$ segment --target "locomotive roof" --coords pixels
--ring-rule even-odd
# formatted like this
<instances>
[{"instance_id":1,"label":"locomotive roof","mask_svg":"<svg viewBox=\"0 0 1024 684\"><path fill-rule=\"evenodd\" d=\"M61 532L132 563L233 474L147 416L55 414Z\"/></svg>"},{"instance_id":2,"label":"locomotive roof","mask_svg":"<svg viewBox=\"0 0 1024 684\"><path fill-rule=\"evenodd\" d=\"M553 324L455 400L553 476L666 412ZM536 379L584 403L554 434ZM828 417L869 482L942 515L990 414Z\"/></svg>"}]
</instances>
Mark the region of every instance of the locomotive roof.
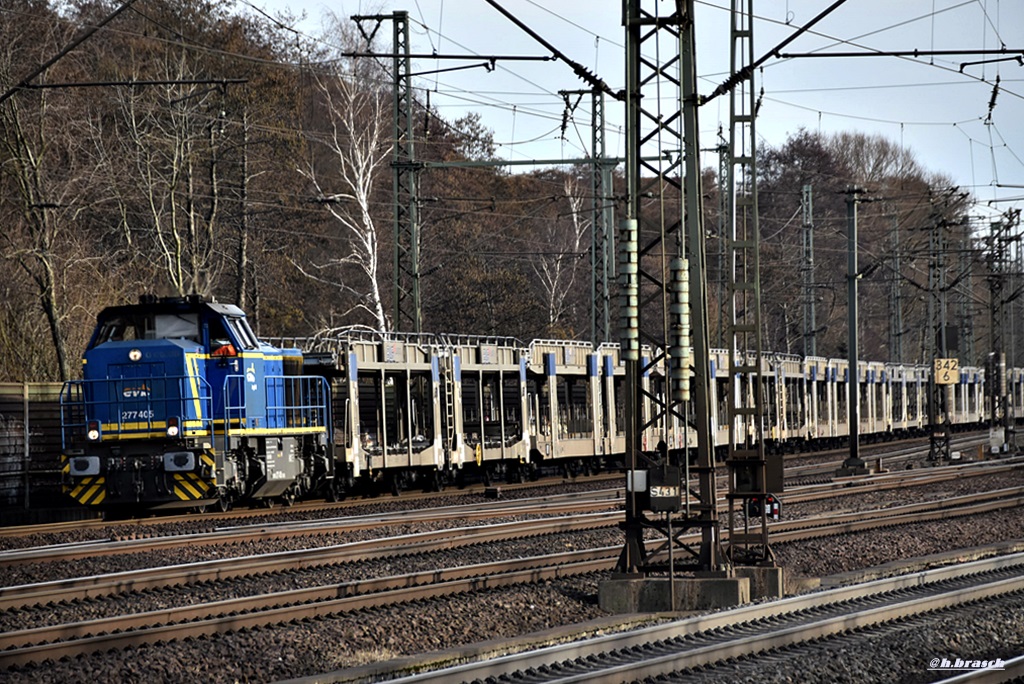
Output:
<instances>
[{"instance_id":1,"label":"locomotive roof","mask_svg":"<svg viewBox=\"0 0 1024 684\"><path fill-rule=\"evenodd\" d=\"M171 297L157 298L153 296L143 295L138 303L113 306L104 308L98 315L98 319L102 320L122 316L127 316L143 314L170 314L197 313L205 311L221 316L244 317L244 312L236 305L206 300L200 296L194 295L186 297Z\"/></svg>"}]
</instances>

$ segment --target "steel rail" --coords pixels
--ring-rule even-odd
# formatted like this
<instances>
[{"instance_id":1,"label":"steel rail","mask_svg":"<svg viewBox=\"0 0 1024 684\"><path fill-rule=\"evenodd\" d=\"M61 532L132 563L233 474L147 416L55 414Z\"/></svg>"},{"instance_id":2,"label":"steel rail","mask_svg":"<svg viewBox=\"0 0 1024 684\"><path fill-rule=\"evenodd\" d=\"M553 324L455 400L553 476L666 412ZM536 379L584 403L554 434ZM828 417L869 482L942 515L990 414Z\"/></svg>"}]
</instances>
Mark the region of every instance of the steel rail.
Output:
<instances>
[{"instance_id":1,"label":"steel rail","mask_svg":"<svg viewBox=\"0 0 1024 684\"><path fill-rule=\"evenodd\" d=\"M468 508L451 507L315 521L298 521L220 528L211 532L119 540L102 540L63 545L18 549L0 552L0 564L12 566L25 564L149 551L186 546L206 546L230 543L267 541L298 537L344 533L377 528L388 525L429 522L440 522L456 519L468 520L527 515L583 514L607 509L621 501L621 496L608 494L598 499L560 504L545 501L524 503L511 502Z\"/></svg>"},{"instance_id":2,"label":"steel rail","mask_svg":"<svg viewBox=\"0 0 1024 684\"><path fill-rule=\"evenodd\" d=\"M1 667L131 645L224 632L400 602L607 570L616 553L616 546L520 560L413 573L402 576L289 591L158 611L132 616L120 616L82 623L38 628L0 635L0 659ZM1024 563L1024 553L977 562L960 567L1002 567ZM895 524L895 519L919 518L919 511L867 522L874 526ZM821 529L793 531L783 536L818 535ZM868 585L900 583L902 578L875 581ZM83 638L48 644L38 643L76 636ZM848 522L832 526L842 532L850 530ZM130 633L102 634L108 631L138 629ZM908 577L938 576L932 571ZM378 592L371 595L353 595L361 592Z\"/></svg>"},{"instance_id":3,"label":"steel rail","mask_svg":"<svg viewBox=\"0 0 1024 684\"><path fill-rule=\"evenodd\" d=\"M986 669L967 672L936 682L932 684L1001 684L1012 681L1017 681L1024 678L1024 655L1010 660L1005 660L1003 670Z\"/></svg>"},{"instance_id":4,"label":"steel rail","mask_svg":"<svg viewBox=\"0 0 1024 684\"><path fill-rule=\"evenodd\" d=\"M620 522L621 512L615 512L533 521L520 521L483 527L455 528L390 538L370 540L314 549L307 549L254 556L226 558L185 565L160 567L35 584L0 588L0 610L92 597L105 596L147 589L276 572L284 568L298 569L378 558L423 553L513 538L612 527ZM1024 486L904 506L834 515L818 516L770 524L773 537L778 542L800 540L918 522L983 513L1017 506L1024 502ZM691 539L689 534L679 537L684 543Z\"/></svg>"},{"instance_id":5,"label":"steel rail","mask_svg":"<svg viewBox=\"0 0 1024 684\"><path fill-rule=\"evenodd\" d=\"M800 486L787 489L783 497L784 503L789 504L813 501L828 497L839 497L871 492L876 492L912 486L923 486L940 483L945 481L1012 472L1021 468L1020 464L965 464L926 470L898 471L890 473L847 479L840 483L833 482Z\"/></svg>"},{"instance_id":6,"label":"steel rail","mask_svg":"<svg viewBox=\"0 0 1024 684\"><path fill-rule=\"evenodd\" d=\"M878 624L1024 590L1024 574L965 587L961 585L925 597L898 598L879 604L790 627L783 620L789 616L899 591L925 589L935 583L1007 568L1019 574L1024 554L1015 555L840 588L809 595L743 607L618 634L604 636L397 678L429 665L430 655L419 659L414 667L389 673L386 663L376 668L360 668L364 672L376 669L375 676L402 684L417 682L441 683L494 680L503 676L522 679L514 673L531 672L530 681L613 683L651 678L698 666L787 646ZM667 653L669 642L687 636L746 625L757 634L739 636L720 643ZM354 672L343 671L316 676L318 682L355 681ZM570 663L587 661L577 668Z\"/></svg>"},{"instance_id":7,"label":"steel rail","mask_svg":"<svg viewBox=\"0 0 1024 684\"><path fill-rule=\"evenodd\" d=\"M0 537L21 537L86 529L103 529L127 526L139 526L146 527L172 524L176 522L212 522L263 517L285 513L309 512L335 510L342 516L347 509L364 507L381 501L356 499L337 502L309 501L279 508L237 509L225 512L192 513L175 515L156 515L152 517L117 520L96 519L18 526L0 527ZM576 481L563 478L543 478L536 481L525 483L502 483L498 489L504 491L515 491L562 485ZM572 492L500 502L487 502L471 504L458 504L453 507L483 507L519 501L561 500L587 496L591 492ZM405 492L398 500L402 502L430 500L442 496L450 496L452 492L442 493ZM459 495L481 495L494 488L483 485L470 485L458 490ZM621 473L605 473L586 478L585 482L620 481Z\"/></svg>"},{"instance_id":8,"label":"steel rail","mask_svg":"<svg viewBox=\"0 0 1024 684\"><path fill-rule=\"evenodd\" d=\"M187 622L141 628L135 631L92 635L70 641L26 646L0 651L0 668L126 647L282 624L293 621L327 616L368 608L532 582L538 582L603 570L608 567L609 558L602 558L563 566L534 568L515 572L461 579L385 591L373 594L338 598L291 606L278 606L256 612L233 614ZM229 611L233 604L246 599L206 605ZM74 624L71 629L92 631L92 622ZM102 621L105 628L115 625L121 630L127 619L118 624L116 619Z\"/></svg>"},{"instance_id":9,"label":"steel rail","mask_svg":"<svg viewBox=\"0 0 1024 684\"><path fill-rule=\"evenodd\" d=\"M304 549L262 555L219 559L190 564L143 569L95 576L0 588L0 610L92 597L105 596L154 588L181 585L275 572L284 569L301 569L369 559L402 556L519 538L610 527L618 523L621 517L620 511L601 514L577 515L572 517L531 521L519 521L488 526L454 528L386 538L367 540L320 548Z\"/></svg>"},{"instance_id":10,"label":"steel rail","mask_svg":"<svg viewBox=\"0 0 1024 684\"><path fill-rule=\"evenodd\" d=\"M99 619L76 623L33 628L0 634L0 666L4 665L3 650L93 635L201 620L212 620L211 616L240 614L291 606L301 609L301 604L335 601L334 605L342 612L454 593L454 589L464 590L502 586L513 581L532 582L560 577L560 568L571 574L589 573L607 569L619 548L615 546L411 573L280 592ZM436 587L436 592L421 591L430 586ZM471 581L463 584L455 583L462 580Z\"/></svg>"},{"instance_id":11,"label":"steel rail","mask_svg":"<svg viewBox=\"0 0 1024 684\"><path fill-rule=\"evenodd\" d=\"M550 514L561 512L574 512L599 510L620 502L625 490L619 488L524 499L506 502L485 502L419 510L308 521L291 521L219 528L213 531L182 535L156 536L139 539L97 540L6 551L0 552L0 562L10 566L21 564L153 550L178 546L216 545L227 542L268 540L316 534L334 534L400 523L440 521L453 518L478 519L505 515ZM925 485L949 479L1007 472L1020 467L1020 463L984 462L941 467L925 471L900 471L844 480L842 488L836 489L834 482L798 487L784 498L788 504L833 496L842 496L903 486Z\"/></svg>"},{"instance_id":12,"label":"steel rail","mask_svg":"<svg viewBox=\"0 0 1024 684\"><path fill-rule=\"evenodd\" d=\"M239 509L226 512L208 512L198 515L194 513L178 515L157 515L153 517L112 520L96 519L17 526L0 527L0 537L20 537L92 529L116 528L129 525L146 527L172 524L180 521L197 522L235 520L296 512L334 510L342 511L367 505L367 501L354 499L341 502L307 501L277 509ZM515 491L578 481L574 479L556 478L544 478L536 482L500 484L500 490ZM922 447L910 446L899 446L896 450L870 455L869 460L881 459L888 460L919 452ZM401 501L417 501L437 498L438 493L407 492L402 494ZM483 494L490 488L481 484L474 484L458 490L460 494L475 495ZM605 480L621 480L621 473L607 474L586 477L585 482L599 482ZM814 452L786 454L786 459L814 458ZM585 496L586 492L544 496L553 500L560 497ZM979 437L966 436L955 439L954 443L961 441L973 443L978 442ZM875 445L887 447L920 440L906 439L891 443ZM487 506L493 503L466 504L472 506ZM827 454L837 450L821 450L818 454ZM820 463L808 467L822 468ZM796 477L807 476L798 472Z\"/></svg>"}]
</instances>

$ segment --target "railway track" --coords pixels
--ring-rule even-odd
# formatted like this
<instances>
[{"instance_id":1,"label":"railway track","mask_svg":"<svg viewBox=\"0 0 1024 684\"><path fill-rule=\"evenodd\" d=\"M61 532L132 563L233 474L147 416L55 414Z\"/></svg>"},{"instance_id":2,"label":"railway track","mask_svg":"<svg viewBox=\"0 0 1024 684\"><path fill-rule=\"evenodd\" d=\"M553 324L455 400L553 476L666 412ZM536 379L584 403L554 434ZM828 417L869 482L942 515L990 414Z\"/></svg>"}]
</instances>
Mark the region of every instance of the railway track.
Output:
<instances>
[{"instance_id":1,"label":"railway track","mask_svg":"<svg viewBox=\"0 0 1024 684\"><path fill-rule=\"evenodd\" d=\"M253 543L292 538L338 535L402 524L421 523L443 523L454 519L464 521L516 516L572 514L580 516L596 511L620 508L622 491L614 489L582 494L556 495L508 502L469 504L428 509L420 511L403 511L311 521L294 521L219 528L208 532L116 540L111 539L16 550L0 553L0 558L7 566L150 551L188 546L211 546L245 542Z\"/></svg>"},{"instance_id":2,"label":"railway track","mask_svg":"<svg viewBox=\"0 0 1024 684\"><path fill-rule=\"evenodd\" d=\"M518 584L542 582L562 577L607 571L622 547L610 546L527 558L404 574L397 576L275 592L137 614L119 614L88 621L9 631L0 635L0 668L95 652L282 624L330 615ZM616 525L622 515L612 512L448 530L268 556L230 559L3 589L0 608L14 610L43 604L66 603L97 597L270 573L293 573L304 568L392 556L423 554L457 546L478 545L515 535L530 536ZM1024 501L1024 486L946 500L841 516L825 516L781 523L773 527L773 540L791 541L1020 506ZM697 542L695 537L682 537L683 541Z\"/></svg>"},{"instance_id":3,"label":"railway track","mask_svg":"<svg viewBox=\"0 0 1024 684\"><path fill-rule=\"evenodd\" d=\"M320 514L339 515L377 503L386 504L395 500L389 496L354 498L339 502L311 501L275 508L236 509L226 512L190 512L186 514L153 514L148 516L123 519L106 519L0 527L0 539L91 531L111 532L123 528L132 528L131 534L140 534L140 529L159 528L180 523L195 524L202 522L212 526L222 523ZM501 484L499 488L474 483L456 491L458 496L478 496L499 490L503 496L517 496L538 488L584 483L589 486L606 482L612 485L620 483L624 475L617 473L606 473L568 480L561 477L547 477L534 482ZM787 466L787 483L796 483L813 478L813 483L827 483L842 464L845 450L835 449L814 453L786 454L786 460L795 462L829 460ZM921 460L928 450L920 439L872 445L861 453L868 460L881 463L890 468ZM441 497L451 497L452 493L418 492L404 492L400 499L405 504L412 502L430 503ZM965 449L983 443L985 438L977 435L968 435L954 439L954 448Z\"/></svg>"},{"instance_id":4,"label":"railway track","mask_svg":"<svg viewBox=\"0 0 1024 684\"><path fill-rule=\"evenodd\" d=\"M610 635L397 678L414 668L385 671L380 668L364 668L360 671L335 673L318 681L360 681L371 670L379 677L402 683L427 682L438 684L473 681L506 682L592 682L604 684L677 676L698 667L707 676L707 667L732 659L748 657L799 644L825 650L833 648L829 639L854 631L960 607L968 603L995 601L1024 591L1024 553L847 587L680 620L625 633ZM420 670L430 665L420 658L414 667ZM1024 671L1019 662L1010 665L1018 674Z\"/></svg>"},{"instance_id":5,"label":"railway track","mask_svg":"<svg viewBox=\"0 0 1024 684\"><path fill-rule=\"evenodd\" d=\"M625 493L623 487L611 489L553 495L509 501L496 501L314 520L299 520L217 528L209 531L187 534L169 534L159 529L156 536L133 539L98 539L84 542L43 546L0 552L0 560L9 567L32 563L51 562L188 547L214 546L242 542L254 543L292 538L336 536L401 524L480 520L509 516L549 516L561 514L582 515L590 512L619 510ZM845 479L838 487L831 482L795 487L784 496L787 505L903 488L989 475L1009 474L1022 467L1019 461L996 461L922 470L903 471ZM724 507L724 497L719 503Z\"/></svg>"},{"instance_id":6,"label":"railway track","mask_svg":"<svg viewBox=\"0 0 1024 684\"><path fill-rule=\"evenodd\" d=\"M861 452L861 458L871 465L892 469L913 467L927 464L928 445L913 444L891 448L885 448ZM838 469L842 466L848 452L839 460L791 465L787 463L785 477L787 483L807 478L825 478L830 481ZM957 437L951 443L951 449L955 451L964 450L972 450L985 443L985 439L976 435ZM801 454L799 461L818 459ZM830 453L843 454L842 450Z\"/></svg>"},{"instance_id":7,"label":"railway track","mask_svg":"<svg viewBox=\"0 0 1024 684\"><path fill-rule=\"evenodd\" d=\"M0 538L44 535L86 530L109 530L127 526L148 528L200 521L211 524L288 516L293 517L323 512L339 515L377 503L386 504L396 500L393 496L353 498L344 501L330 502L313 500L277 508L259 507L248 509L235 509L225 512L206 511L201 513L193 512L181 514L154 514L149 516L120 519L101 519L16 526L0 527ZM467 486L457 490L459 496L469 497L485 495L490 491L499 491L503 496L548 487L567 487L576 481L550 477L531 482L503 484L496 488L480 484ZM431 503L441 497L450 497L452 493L422 492L404 492L399 499L404 505L414 502ZM584 478L587 483L619 483L623 477L621 473L604 473Z\"/></svg>"}]
</instances>

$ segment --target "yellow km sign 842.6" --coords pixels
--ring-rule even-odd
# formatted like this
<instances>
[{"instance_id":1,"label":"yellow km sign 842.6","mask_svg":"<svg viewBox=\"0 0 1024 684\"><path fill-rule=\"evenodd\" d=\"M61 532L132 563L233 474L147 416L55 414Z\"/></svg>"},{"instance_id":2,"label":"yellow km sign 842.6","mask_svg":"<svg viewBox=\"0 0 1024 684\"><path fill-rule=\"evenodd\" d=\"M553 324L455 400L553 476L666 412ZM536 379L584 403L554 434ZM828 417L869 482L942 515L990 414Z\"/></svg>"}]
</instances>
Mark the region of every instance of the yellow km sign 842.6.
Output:
<instances>
[{"instance_id":1,"label":"yellow km sign 842.6","mask_svg":"<svg viewBox=\"0 0 1024 684\"><path fill-rule=\"evenodd\" d=\"M936 358L934 361L934 371L935 383L940 385L955 384L959 383L959 360L955 358Z\"/></svg>"}]
</instances>

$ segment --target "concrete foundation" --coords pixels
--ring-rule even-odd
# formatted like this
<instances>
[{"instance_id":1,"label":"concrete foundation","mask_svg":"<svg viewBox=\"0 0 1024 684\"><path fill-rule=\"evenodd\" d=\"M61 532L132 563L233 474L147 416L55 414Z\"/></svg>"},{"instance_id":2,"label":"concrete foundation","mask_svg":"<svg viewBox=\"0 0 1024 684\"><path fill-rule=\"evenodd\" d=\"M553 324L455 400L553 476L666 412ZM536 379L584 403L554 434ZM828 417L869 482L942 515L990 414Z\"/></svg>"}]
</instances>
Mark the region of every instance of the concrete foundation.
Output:
<instances>
[{"instance_id":1,"label":"concrete foundation","mask_svg":"<svg viewBox=\"0 0 1024 684\"><path fill-rule=\"evenodd\" d=\"M712 577L677 578L673 580L675 592L673 604L671 587L669 578L629 577L612 579L602 582L599 587L599 604L602 609L613 613L668 612L703 610L732 607L749 602L751 597L750 577L736 577L716 576Z\"/></svg>"},{"instance_id":2,"label":"concrete foundation","mask_svg":"<svg viewBox=\"0 0 1024 684\"><path fill-rule=\"evenodd\" d=\"M734 569L736 577L748 578L750 582L750 596L751 600L764 599L781 599L785 594L784 574L782 567L739 566Z\"/></svg>"}]
</instances>

